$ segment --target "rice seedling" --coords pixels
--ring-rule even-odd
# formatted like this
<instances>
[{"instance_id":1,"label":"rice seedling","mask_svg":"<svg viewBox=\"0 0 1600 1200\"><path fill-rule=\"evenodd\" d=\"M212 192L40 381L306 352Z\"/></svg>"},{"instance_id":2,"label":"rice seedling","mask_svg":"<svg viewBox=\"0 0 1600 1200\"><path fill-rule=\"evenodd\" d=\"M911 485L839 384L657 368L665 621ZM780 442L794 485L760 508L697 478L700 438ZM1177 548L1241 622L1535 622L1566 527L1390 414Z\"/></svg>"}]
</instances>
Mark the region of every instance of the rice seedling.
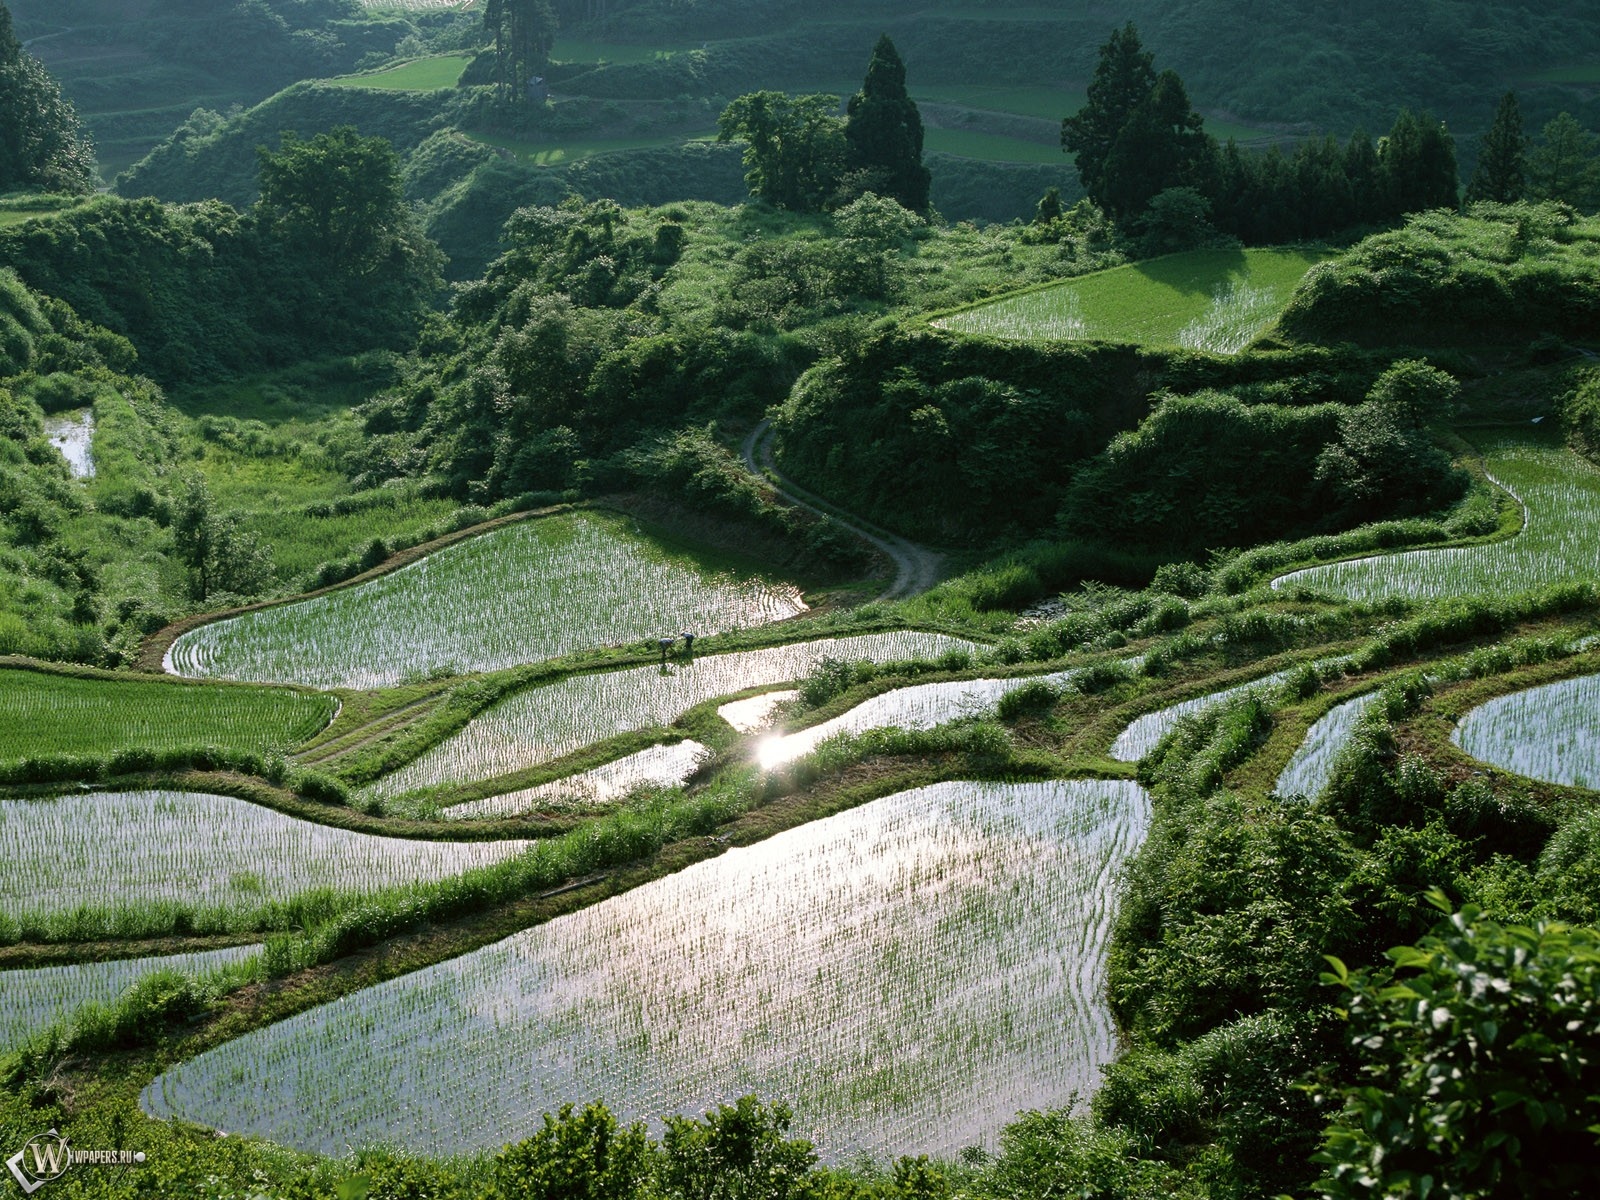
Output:
<instances>
[{"instance_id":1,"label":"rice seedling","mask_svg":"<svg viewBox=\"0 0 1600 1200\"><path fill-rule=\"evenodd\" d=\"M0 880L0 918L21 926L86 909L114 914L171 901L202 915L196 926L226 927L268 907L315 890L361 895L413 881L437 880L514 856L531 844L524 841L443 843L368 835L307 822L229 796L152 790L68 795L49 799L0 800L0 861L8 865Z\"/></svg>"},{"instance_id":2,"label":"rice seedling","mask_svg":"<svg viewBox=\"0 0 1600 1200\"><path fill-rule=\"evenodd\" d=\"M93 411L86 408L69 412L46 416L44 421L45 433L50 442L61 452L73 476L81 478L93 477L95 470L91 449L94 427Z\"/></svg>"},{"instance_id":3,"label":"rice seedling","mask_svg":"<svg viewBox=\"0 0 1600 1200\"><path fill-rule=\"evenodd\" d=\"M508 816L555 809L592 807L625 796L638 788L650 786L680 786L711 754L709 748L691 739L673 744L653 746L588 771L543 784L442 809L441 815L448 820Z\"/></svg>"},{"instance_id":4,"label":"rice seedling","mask_svg":"<svg viewBox=\"0 0 1600 1200\"><path fill-rule=\"evenodd\" d=\"M200 974L222 966L242 962L262 952L257 944L193 953L0 971L0 1054L20 1046L30 1035L58 1021L69 1019L87 1004L107 1005L115 1001L134 983L155 971L174 970Z\"/></svg>"},{"instance_id":5,"label":"rice seedling","mask_svg":"<svg viewBox=\"0 0 1600 1200\"><path fill-rule=\"evenodd\" d=\"M1600 576L1600 471L1565 448L1526 436L1506 435L1484 446L1484 465L1493 478L1517 497L1527 514L1523 531L1507 541L1453 548L1424 549L1334 563L1293 572L1272 581L1272 588L1302 587L1352 600L1374 602L1396 596L1424 599L1481 594L1509 595Z\"/></svg>"},{"instance_id":6,"label":"rice seedling","mask_svg":"<svg viewBox=\"0 0 1600 1200\"><path fill-rule=\"evenodd\" d=\"M1452 733L1452 739L1464 752L1502 769L1547 782L1594 789L1600 787L1600 675L1590 675L1561 681L1494 698L1465 714Z\"/></svg>"},{"instance_id":7,"label":"rice seedling","mask_svg":"<svg viewBox=\"0 0 1600 1200\"><path fill-rule=\"evenodd\" d=\"M485 779L532 767L616 734L670 723L691 707L722 695L803 678L822 657L883 661L916 657L934 658L945 651L972 644L943 635L912 632L898 632L837 639L822 639L759 650L699 657L691 661L574 676L521 691L484 712L459 731L406 766L362 790L360 799L387 804L410 791Z\"/></svg>"},{"instance_id":8,"label":"rice seedling","mask_svg":"<svg viewBox=\"0 0 1600 1200\"><path fill-rule=\"evenodd\" d=\"M796 689L785 689L765 693L742 700L726 703L717 709L718 716L739 733L749 733L766 727L772 722L779 707L795 700L801 694Z\"/></svg>"},{"instance_id":9,"label":"rice seedling","mask_svg":"<svg viewBox=\"0 0 1600 1200\"><path fill-rule=\"evenodd\" d=\"M528 1135L561 1102L601 1098L624 1120L696 1113L750 1091L795 1106L795 1133L814 1140L828 1161L922 1153L941 1155L986 1142L1019 1110L1063 1105L1092 1090L1117 1041L1102 995L1105 952L1114 915L1116 874L1148 826L1148 796L1127 780L1011 784L946 783L898 794L728 853L483 949L348 996L227 1043L170 1070L142 1092L144 1109L323 1153L386 1141L424 1154L494 1146Z\"/></svg>"},{"instance_id":10,"label":"rice seedling","mask_svg":"<svg viewBox=\"0 0 1600 1200\"><path fill-rule=\"evenodd\" d=\"M936 325L953 331L1027 340L1091 339L1186 347L1222 354L1235 353L1273 325L1308 269L1326 256L1318 252L1282 250L1210 251L1177 254L1092 274L1068 282L979 304L934 321Z\"/></svg>"},{"instance_id":11,"label":"rice seedling","mask_svg":"<svg viewBox=\"0 0 1600 1200\"><path fill-rule=\"evenodd\" d=\"M687 629L704 634L757 625L795 615L805 608L795 588L749 576L707 573L681 557L666 555L618 518L587 512L519 522L444 548L386 576L299 602L252 612L197 628L175 641L166 666L176 674L358 688L382 687L435 671L483 671L554 657L569 651Z\"/></svg>"},{"instance_id":12,"label":"rice seedling","mask_svg":"<svg viewBox=\"0 0 1600 1200\"><path fill-rule=\"evenodd\" d=\"M898 688L875 696L827 721L787 735L764 738L757 751L761 767L769 769L808 754L829 737L888 727L919 730L930 729L947 722L988 713L1006 694L1039 681L1058 688L1070 681L1077 671L1064 671L1042 676L938 682Z\"/></svg>"},{"instance_id":13,"label":"rice seedling","mask_svg":"<svg viewBox=\"0 0 1600 1200\"><path fill-rule=\"evenodd\" d=\"M107 755L127 749L165 750L209 745L258 752L283 751L301 744L329 723L339 706L334 697L280 688L183 684L165 680L114 679L0 668L0 762L52 754Z\"/></svg>"},{"instance_id":14,"label":"rice seedling","mask_svg":"<svg viewBox=\"0 0 1600 1200\"><path fill-rule=\"evenodd\" d=\"M1278 778L1273 791L1280 797L1297 796L1307 801L1316 801L1330 782L1335 764L1366 710L1381 696L1378 692L1371 692L1344 702L1332 708L1314 723Z\"/></svg>"}]
</instances>

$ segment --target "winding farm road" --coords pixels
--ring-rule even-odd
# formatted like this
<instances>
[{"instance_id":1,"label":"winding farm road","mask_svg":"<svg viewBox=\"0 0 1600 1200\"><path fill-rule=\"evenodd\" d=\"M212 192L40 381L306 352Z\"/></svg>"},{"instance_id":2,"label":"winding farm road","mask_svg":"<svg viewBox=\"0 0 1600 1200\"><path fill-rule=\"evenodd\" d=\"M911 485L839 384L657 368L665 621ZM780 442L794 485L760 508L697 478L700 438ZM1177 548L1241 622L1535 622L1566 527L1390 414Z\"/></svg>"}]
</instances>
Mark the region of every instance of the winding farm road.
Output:
<instances>
[{"instance_id":1,"label":"winding farm road","mask_svg":"<svg viewBox=\"0 0 1600 1200\"><path fill-rule=\"evenodd\" d=\"M828 518L884 554L896 566L895 578L878 599L900 599L920 594L932 588L940 579L944 561L943 555L898 536L855 515L845 512L786 478L776 468L772 454L773 433L769 421L763 419L745 440L741 452L747 469L771 482L779 496L795 506Z\"/></svg>"}]
</instances>

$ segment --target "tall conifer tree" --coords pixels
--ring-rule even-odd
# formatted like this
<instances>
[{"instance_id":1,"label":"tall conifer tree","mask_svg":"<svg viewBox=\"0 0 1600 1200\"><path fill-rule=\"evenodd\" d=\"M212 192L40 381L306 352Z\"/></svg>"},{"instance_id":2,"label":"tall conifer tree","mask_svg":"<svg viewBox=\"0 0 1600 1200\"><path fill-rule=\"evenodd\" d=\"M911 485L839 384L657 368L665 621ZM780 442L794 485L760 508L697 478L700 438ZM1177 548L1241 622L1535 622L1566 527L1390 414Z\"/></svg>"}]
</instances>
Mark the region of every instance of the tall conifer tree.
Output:
<instances>
[{"instance_id":1,"label":"tall conifer tree","mask_svg":"<svg viewBox=\"0 0 1600 1200\"><path fill-rule=\"evenodd\" d=\"M845 133L847 170L855 174L855 191L874 191L891 197L912 211L927 212L931 174L922 162L924 134L920 113L907 92L905 66L889 36L884 33L873 50L861 90L848 100Z\"/></svg>"},{"instance_id":2,"label":"tall conifer tree","mask_svg":"<svg viewBox=\"0 0 1600 1200\"><path fill-rule=\"evenodd\" d=\"M1484 200L1510 204L1523 198L1526 187L1526 160L1527 140L1515 92L1508 91L1501 99L1492 124L1481 145L1477 165L1466 192L1468 201Z\"/></svg>"}]
</instances>

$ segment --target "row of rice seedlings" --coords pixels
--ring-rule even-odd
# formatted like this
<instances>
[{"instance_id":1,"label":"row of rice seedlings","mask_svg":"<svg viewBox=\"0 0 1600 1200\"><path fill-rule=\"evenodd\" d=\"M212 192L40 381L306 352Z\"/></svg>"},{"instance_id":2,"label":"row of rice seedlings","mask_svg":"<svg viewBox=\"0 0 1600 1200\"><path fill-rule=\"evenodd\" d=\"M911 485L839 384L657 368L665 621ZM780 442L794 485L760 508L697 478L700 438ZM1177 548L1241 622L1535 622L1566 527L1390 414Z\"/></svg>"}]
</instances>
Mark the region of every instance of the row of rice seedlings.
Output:
<instances>
[{"instance_id":1,"label":"row of rice seedlings","mask_svg":"<svg viewBox=\"0 0 1600 1200\"><path fill-rule=\"evenodd\" d=\"M914 657L935 658L949 649L974 648L969 642L937 634L902 631L834 639L822 639L759 650L699 657L690 661L573 676L519 692L481 714L459 731L406 766L362 790L361 800L387 802L417 789L490 778L532 767L619 733L670 723L686 710L705 701L755 687L803 678L822 657L884 661Z\"/></svg>"},{"instance_id":2,"label":"row of rice seedlings","mask_svg":"<svg viewBox=\"0 0 1600 1200\"><path fill-rule=\"evenodd\" d=\"M1080 340L1091 336L1089 325L1084 315L1081 298L1076 291L1063 288L1047 288L1024 293L993 304L973 308L933 322L936 326L958 332L994 337L1035 340Z\"/></svg>"},{"instance_id":3,"label":"row of rice seedlings","mask_svg":"<svg viewBox=\"0 0 1600 1200\"><path fill-rule=\"evenodd\" d=\"M1466 714L1452 732L1452 739L1464 752L1502 769L1547 782L1587 788L1600 788L1600 675L1590 675L1547 684L1491 699Z\"/></svg>"},{"instance_id":4,"label":"row of rice seedlings","mask_svg":"<svg viewBox=\"0 0 1600 1200\"><path fill-rule=\"evenodd\" d=\"M988 713L1007 693L1040 680L1057 688L1066 685L1078 671L1071 670L1040 676L937 682L894 689L871 698L832 719L788 735L765 738L758 749L759 764L767 770L810 753L823 741L841 734L855 734L878 728L929 729L954 720Z\"/></svg>"},{"instance_id":5,"label":"row of rice seedlings","mask_svg":"<svg viewBox=\"0 0 1600 1200\"><path fill-rule=\"evenodd\" d=\"M54 1023L68 1019L88 1004L110 1005L135 983L156 971L175 970L196 974L244 961L261 953L259 945L246 945L193 953L0 971L0 1054L19 1047L30 1035Z\"/></svg>"},{"instance_id":6,"label":"row of rice seedlings","mask_svg":"<svg viewBox=\"0 0 1600 1200\"><path fill-rule=\"evenodd\" d=\"M739 733L750 733L768 726L774 721L778 708L799 698L800 692L794 688L762 693L753 697L727 703L718 707L717 715Z\"/></svg>"},{"instance_id":7,"label":"row of rice seedlings","mask_svg":"<svg viewBox=\"0 0 1600 1200\"><path fill-rule=\"evenodd\" d=\"M440 814L446 819L465 819L508 816L573 807L591 807L620 798L642 787L669 787L682 785L711 754L710 748L691 739L672 744L653 746L582 773L519 790L444 808Z\"/></svg>"},{"instance_id":8,"label":"row of rice seedlings","mask_svg":"<svg viewBox=\"0 0 1600 1200\"><path fill-rule=\"evenodd\" d=\"M1214 286L1212 303L1209 309L1179 331L1175 338L1178 346L1219 354L1237 354L1276 321L1287 299L1287 292L1269 287L1252 286L1237 279Z\"/></svg>"},{"instance_id":9,"label":"row of rice seedlings","mask_svg":"<svg viewBox=\"0 0 1600 1200\"><path fill-rule=\"evenodd\" d=\"M44 417L45 436L62 454L72 475L79 478L91 478L95 472L91 449L94 427L93 411L87 408Z\"/></svg>"},{"instance_id":10,"label":"row of rice seedlings","mask_svg":"<svg viewBox=\"0 0 1600 1200\"><path fill-rule=\"evenodd\" d=\"M1485 464L1493 479L1512 492L1524 506L1527 521L1521 533L1507 541L1463 547L1415 550L1304 569L1274 579L1272 587L1301 586L1357 601L1377 601L1393 596L1427 599L1474 594L1517 594L1560 583L1587 580L1600 576L1600 470L1565 449L1505 437L1485 450Z\"/></svg>"},{"instance_id":11,"label":"row of rice seedlings","mask_svg":"<svg viewBox=\"0 0 1600 1200\"><path fill-rule=\"evenodd\" d=\"M1150 808L1143 789L1127 780L1007 784L946 783L891 796L723 855L473 953L342 998L213 1049L157 1078L140 1097L146 1110L327 1153L385 1141L425 1154L495 1146L533 1133L540 1115L568 1101L604 1100L623 1120L693 1114L751 1091L795 1106L795 1133L813 1140L828 1161L906 1153L946 1155L993 1138L1017 1110L1061 1106L1092 1090L1117 1041L1101 992L1119 869L1144 836Z\"/></svg>"},{"instance_id":12,"label":"row of rice seedlings","mask_svg":"<svg viewBox=\"0 0 1600 1200\"><path fill-rule=\"evenodd\" d=\"M50 799L0 800L0 916L23 925L85 909L112 912L175 901L207 916L206 928L315 890L362 894L413 881L434 881L514 856L532 843L522 841L445 843L377 836L315 824L225 795L153 790L69 795Z\"/></svg>"},{"instance_id":13,"label":"row of rice seedlings","mask_svg":"<svg viewBox=\"0 0 1600 1200\"><path fill-rule=\"evenodd\" d=\"M1264 677L1217 692L1189 699L1157 711L1143 714L1128 725L1113 742L1109 754L1112 759L1123 762L1136 762L1152 751L1165 735L1175 728L1181 720L1227 702L1249 690L1269 688L1286 678L1291 671L1283 670Z\"/></svg>"},{"instance_id":14,"label":"row of rice seedlings","mask_svg":"<svg viewBox=\"0 0 1600 1200\"><path fill-rule=\"evenodd\" d=\"M1316 801L1331 781L1335 764L1367 709L1381 697L1379 693L1371 692L1341 703L1328 711L1313 724L1277 780L1274 790L1281 797L1297 796L1307 801Z\"/></svg>"},{"instance_id":15,"label":"row of rice seedlings","mask_svg":"<svg viewBox=\"0 0 1600 1200\"><path fill-rule=\"evenodd\" d=\"M483 671L554 657L577 649L687 631L706 634L772 622L805 610L797 589L751 577L705 573L626 531L624 522L594 514L573 514L518 522L442 549L388 575L293 604L256 611L200 627L177 639L167 656L167 669L178 674L360 688L384 687L435 672Z\"/></svg>"},{"instance_id":16,"label":"row of rice seedlings","mask_svg":"<svg viewBox=\"0 0 1600 1200\"><path fill-rule=\"evenodd\" d=\"M50 754L107 755L126 748L158 750L209 745L260 752L288 750L306 741L332 719L339 704L334 697L279 688L268 689L217 685L183 685L156 680L90 678L16 669L0 669L0 761Z\"/></svg>"}]
</instances>

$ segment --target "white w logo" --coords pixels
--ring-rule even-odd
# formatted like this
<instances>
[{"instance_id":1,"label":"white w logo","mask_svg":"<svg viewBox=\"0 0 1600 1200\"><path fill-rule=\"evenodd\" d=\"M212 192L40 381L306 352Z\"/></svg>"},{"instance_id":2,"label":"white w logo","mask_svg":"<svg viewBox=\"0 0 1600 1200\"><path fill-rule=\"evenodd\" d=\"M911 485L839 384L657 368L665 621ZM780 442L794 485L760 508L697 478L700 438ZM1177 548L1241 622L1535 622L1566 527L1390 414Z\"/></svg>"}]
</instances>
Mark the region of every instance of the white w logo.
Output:
<instances>
[{"instance_id":1,"label":"white w logo","mask_svg":"<svg viewBox=\"0 0 1600 1200\"><path fill-rule=\"evenodd\" d=\"M30 1140L24 1148L6 1160L6 1165L25 1195L31 1195L46 1183L60 1177L71 1164L71 1156L67 1138L61 1136L57 1130L51 1129L48 1133ZM31 1170L24 1165L31 1152L33 1163Z\"/></svg>"}]
</instances>

